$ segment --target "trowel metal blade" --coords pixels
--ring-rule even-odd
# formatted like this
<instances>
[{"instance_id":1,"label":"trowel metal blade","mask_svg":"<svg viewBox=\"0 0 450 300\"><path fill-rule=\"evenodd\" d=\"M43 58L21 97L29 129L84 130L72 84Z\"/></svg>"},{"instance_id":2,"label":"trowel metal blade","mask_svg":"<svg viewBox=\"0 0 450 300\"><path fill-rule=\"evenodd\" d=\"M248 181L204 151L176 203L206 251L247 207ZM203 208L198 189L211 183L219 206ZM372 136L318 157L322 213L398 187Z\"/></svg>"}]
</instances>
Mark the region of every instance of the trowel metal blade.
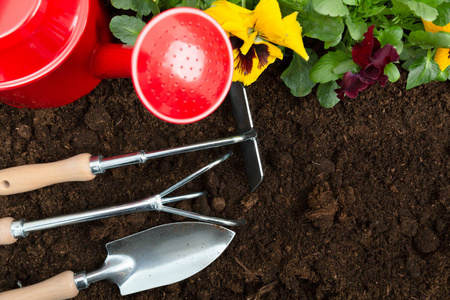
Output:
<instances>
[{"instance_id":1,"label":"trowel metal blade","mask_svg":"<svg viewBox=\"0 0 450 300\"><path fill-rule=\"evenodd\" d=\"M229 93L232 104L233 111L237 129L239 134L244 134L254 129L250 110L248 100L244 86L241 83L233 82L230 89ZM256 138L252 138L252 139L242 142L241 147L243 153L243 157L250 190L252 193L259 185L263 179L263 171L258 146Z\"/></svg>"},{"instance_id":2,"label":"trowel metal blade","mask_svg":"<svg viewBox=\"0 0 450 300\"><path fill-rule=\"evenodd\" d=\"M213 262L227 247L235 235L233 231L219 226L206 223L194 222L184 222L161 225L115 241L107 244L108 256L105 261L103 268L109 268L109 275L107 279L117 284L122 295L126 295L174 283L185 279L197 273Z\"/></svg>"}]
</instances>

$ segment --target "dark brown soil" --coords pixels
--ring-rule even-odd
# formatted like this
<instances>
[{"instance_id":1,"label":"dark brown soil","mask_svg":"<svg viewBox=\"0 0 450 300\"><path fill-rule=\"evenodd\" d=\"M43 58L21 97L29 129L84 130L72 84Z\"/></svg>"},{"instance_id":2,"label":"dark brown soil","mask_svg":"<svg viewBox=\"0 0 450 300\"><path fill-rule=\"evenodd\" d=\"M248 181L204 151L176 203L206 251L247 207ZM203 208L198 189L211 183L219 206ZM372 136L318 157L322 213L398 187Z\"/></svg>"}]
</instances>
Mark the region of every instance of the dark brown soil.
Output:
<instances>
[{"instance_id":1,"label":"dark brown soil","mask_svg":"<svg viewBox=\"0 0 450 300\"><path fill-rule=\"evenodd\" d=\"M145 164L113 169L89 182L65 183L18 195L0 197L0 215L32 220L128 202L157 193L230 150L235 153L231 158L178 191L177 194L207 190L207 198L181 202L176 206L229 219L246 218L247 225L235 229L236 237L221 257L200 273L179 283L129 296L128 299L305 299L449 299L449 187L449 123L450 83L432 83L405 92L405 73L400 81L383 89L376 85L354 100L347 100L330 109L321 108L314 95L303 98L294 98L278 77L288 61L273 64L255 84L247 88L265 174L264 182L253 194L249 193L240 149L237 145L153 160ZM112 156L142 150L155 150L230 136L237 132L228 100L208 118L190 125L174 125L161 121L149 113L140 103L129 79L104 81L89 95L65 107L42 110L22 110L0 104L0 168L56 161L86 152L96 155ZM166 213L149 212L118 217L34 233L12 245L0 247L0 291L36 283L66 270L94 270L101 265L106 256L105 243L154 226L179 220ZM117 286L104 280L79 293L79 299L121 299Z\"/></svg>"}]
</instances>

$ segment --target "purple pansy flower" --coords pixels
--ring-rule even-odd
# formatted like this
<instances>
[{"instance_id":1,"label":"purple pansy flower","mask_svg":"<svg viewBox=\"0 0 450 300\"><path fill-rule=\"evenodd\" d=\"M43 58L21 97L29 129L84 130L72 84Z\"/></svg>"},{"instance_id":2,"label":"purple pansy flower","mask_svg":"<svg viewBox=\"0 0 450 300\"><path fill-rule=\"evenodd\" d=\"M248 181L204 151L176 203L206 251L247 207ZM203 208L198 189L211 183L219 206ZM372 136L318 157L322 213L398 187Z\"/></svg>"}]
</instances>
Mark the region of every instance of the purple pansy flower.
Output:
<instances>
[{"instance_id":1,"label":"purple pansy flower","mask_svg":"<svg viewBox=\"0 0 450 300\"><path fill-rule=\"evenodd\" d=\"M352 55L353 61L361 67L361 70L355 74L350 71L344 74L342 79L337 80L337 84L341 87L335 90L339 99L343 100L345 95L355 99L360 92L379 81L382 86L385 86L388 78L384 73L385 67L388 63L398 61L400 56L392 45L388 44L381 48L381 44L373 35L374 26L372 24L364 35L363 41L354 45L352 51Z\"/></svg>"}]
</instances>

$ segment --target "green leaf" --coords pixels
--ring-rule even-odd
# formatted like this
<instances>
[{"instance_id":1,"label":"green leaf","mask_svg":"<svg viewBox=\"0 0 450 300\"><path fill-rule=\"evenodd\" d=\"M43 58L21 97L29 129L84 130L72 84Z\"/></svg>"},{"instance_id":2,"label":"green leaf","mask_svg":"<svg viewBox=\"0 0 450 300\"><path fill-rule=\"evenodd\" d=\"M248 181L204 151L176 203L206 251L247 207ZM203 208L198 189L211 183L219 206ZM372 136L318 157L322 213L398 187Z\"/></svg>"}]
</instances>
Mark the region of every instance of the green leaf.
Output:
<instances>
[{"instance_id":1,"label":"green leaf","mask_svg":"<svg viewBox=\"0 0 450 300\"><path fill-rule=\"evenodd\" d=\"M176 7L183 1L181 0L159 0L159 8L160 6L161 10L165 10ZM147 1L151 1L153 0L149 0Z\"/></svg>"},{"instance_id":2,"label":"green leaf","mask_svg":"<svg viewBox=\"0 0 450 300\"><path fill-rule=\"evenodd\" d=\"M337 75L345 74L346 72L351 71L357 72L358 65L350 58L340 63L333 69L333 73Z\"/></svg>"},{"instance_id":3,"label":"green leaf","mask_svg":"<svg viewBox=\"0 0 450 300\"><path fill-rule=\"evenodd\" d=\"M282 14L283 18L284 17L292 13L297 11L298 12L302 13L303 8L307 5L310 0L277 0L279 4L280 10ZM233 0L234 1L229 1L231 2L235 1Z\"/></svg>"},{"instance_id":4,"label":"green leaf","mask_svg":"<svg viewBox=\"0 0 450 300\"><path fill-rule=\"evenodd\" d=\"M411 65L417 58L422 57L426 57L428 51L424 49L420 48L412 48L418 46L411 46L404 49L408 49L406 50L401 53L408 53L408 55L402 55L400 58L401 61L405 61L402 65L401 67L406 70L408 71Z\"/></svg>"},{"instance_id":5,"label":"green leaf","mask_svg":"<svg viewBox=\"0 0 450 300\"><path fill-rule=\"evenodd\" d=\"M356 0L343 0L343 3L349 5L356 6L358 3L358 1Z\"/></svg>"},{"instance_id":6,"label":"green leaf","mask_svg":"<svg viewBox=\"0 0 450 300\"><path fill-rule=\"evenodd\" d=\"M384 73L384 74L388 76L390 82L396 82L400 77L400 73L397 67L394 63L391 62L385 66Z\"/></svg>"},{"instance_id":7,"label":"green leaf","mask_svg":"<svg viewBox=\"0 0 450 300\"><path fill-rule=\"evenodd\" d=\"M342 0L312 0L312 3L314 10L320 14L324 15L328 15L334 17L341 16L345 16L349 14L348 8L343 4Z\"/></svg>"},{"instance_id":8,"label":"green leaf","mask_svg":"<svg viewBox=\"0 0 450 300\"><path fill-rule=\"evenodd\" d=\"M331 108L335 106L340 100L341 99L337 98L337 94L334 90L339 88L338 84L334 81L331 81L327 83L323 83L319 84L317 91L317 97L319 102L323 107L327 108Z\"/></svg>"},{"instance_id":9,"label":"green leaf","mask_svg":"<svg viewBox=\"0 0 450 300\"><path fill-rule=\"evenodd\" d=\"M398 1L404 4L410 9L419 17L428 21L432 21L437 18L438 13L437 9L431 6L426 3L420 1L416 0L400 0ZM433 3L429 3L429 4L433 5ZM427 2L431 2L433 1L429 1Z\"/></svg>"},{"instance_id":10,"label":"green leaf","mask_svg":"<svg viewBox=\"0 0 450 300\"><path fill-rule=\"evenodd\" d=\"M160 13L160 10L158 4L152 0L145 0L147 3L152 12L152 13L154 16Z\"/></svg>"},{"instance_id":11,"label":"green leaf","mask_svg":"<svg viewBox=\"0 0 450 300\"><path fill-rule=\"evenodd\" d=\"M378 38L381 44L381 46L388 44L394 45L398 44L401 40L403 36L403 29L399 26L394 26L388 28L384 30L380 33Z\"/></svg>"},{"instance_id":12,"label":"green leaf","mask_svg":"<svg viewBox=\"0 0 450 300\"><path fill-rule=\"evenodd\" d=\"M447 48L450 44L450 33L444 32L440 32L434 33L420 30L418 31L411 32L408 38L409 43L414 45L418 45L422 48L427 49L438 47Z\"/></svg>"},{"instance_id":13,"label":"green leaf","mask_svg":"<svg viewBox=\"0 0 450 300\"><path fill-rule=\"evenodd\" d=\"M309 73L314 64L318 61L318 57L316 53L310 49L306 49L310 60L306 61L294 52L293 58L288 68L282 73L281 78L284 82L290 89L292 94L297 97L301 97L305 96L309 94L316 83L312 82L309 77Z\"/></svg>"},{"instance_id":14,"label":"green leaf","mask_svg":"<svg viewBox=\"0 0 450 300\"><path fill-rule=\"evenodd\" d=\"M437 17L433 22L435 24L439 26L444 26L450 23L450 2L446 2L437 7L438 12L438 16Z\"/></svg>"},{"instance_id":15,"label":"green leaf","mask_svg":"<svg viewBox=\"0 0 450 300\"><path fill-rule=\"evenodd\" d=\"M142 30L146 24L145 22L138 18L131 16L121 15L119 16L114 16L110 23L110 29L114 36L119 39L124 43L130 45L134 45L139 34Z\"/></svg>"},{"instance_id":16,"label":"green leaf","mask_svg":"<svg viewBox=\"0 0 450 300\"><path fill-rule=\"evenodd\" d=\"M299 14L297 18L301 25L303 29L303 34L311 38L318 39L325 42L332 42L336 40L343 33L344 29L344 25L341 17L333 17L322 15L316 12L312 7L311 1L304 8L304 13Z\"/></svg>"},{"instance_id":17,"label":"green leaf","mask_svg":"<svg viewBox=\"0 0 450 300\"><path fill-rule=\"evenodd\" d=\"M441 82L445 81L450 78L450 68L448 68L443 71L442 71L437 75L436 80L441 81Z\"/></svg>"},{"instance_id":18,"label":"green leaf","mask_svg":"<svg viewBox=\"0 0 450 300\"><path fill-rule=\"evenodd\" d=\"M348 15L345 19L345 22L348 28L350 35L354 40L359 41L362 39L364 33L367 31L368 27L366 23L362 21L361 21L354 23L351 18Z\"/></svg>"},{"instance_id":19,"label":"green leaf","mask_svg":"<svg viewBox=\"0 0 450 300\"><path fill-rule=\"evenodd\" d=\"M342 39L342 35L340 35L333 41L326 41L324 44L324 48L326 49L330 49L328 48L334 47L340 43Z\"/></svg>"},{"instance_id":20,"label":"green leaf","mask_svg":"<svg viewBox=\"0 0 450 300\"><path fill-rule=\"evenodd\" d=\"M348 60L350 58L342 51L339 50L335 52L329 52L320 58L318 62L314 65L310 72L310 78L313 82L320 83L327 83L327 82L339 79L340 76L332 72L338 65L344 61Z\"/></svg>"},{"instance_id":21,"label":"green leaf","mask_svg":"<svg viewBox=\"0 0 450 300\"><path fill-rule=\"evenodd\" d=\"M398 54L401 54L403 50L403 40L402 42L403 34L403 29L399 26L393 26L382 31L379 35L378 39L380 42L382 47L388 44L394 46L397 51Z\"/></svg>"},{"instance_id":22,"label":"green leaf","mask_svg":"<svg viewBox=\"0 0 450 300\"><path fill-rule=\"evenodd\" d=\"M407 78L407 82L406 89L408 90L422 84L428 83L434 80L440 72L439 65L431 59L431 55L425 56L427 57L422 56L418 58L413 62L409 68L409 73Z\"/></svg>"},{"instance_id":23,"label":"green leaf","mask_svg":"<svg viewBox=\"0 0 450 300\"><path fill-rule=\"evenodd\" d=\"M385 10L387 8L384 6L367 6L362 9L361 10L361 6L358 7L358 11L360 15L363 19L366 19L372 16L375 16L379 14ZM370 1L366 1L365 4L370 3L368 4L372 3Z\"/></svg>"},{"instance_id":24,"label":"green leaf","mask_svg":"<svg viewBox=\"0 0 450 300\"><path fill-rule=\"evenodd\" d=\"M150 3L148 2L153 2L154 4L153 0L111 0L111 4L116 8L118 9L131 10L135 11L142 16L144 16L149 15L152 11L149 5Z\"/></svg>"},{"instance_id":25,"label":"green leaf","mask_svg":"<svg viewBox=\"0 0 450 300\"><path fill-rule=\"evenodd\" d=\"M180 4L177 5L177 7L187 7L198 8L200 4L200 0L182 0Z\"/></svg>"}]
</instances>

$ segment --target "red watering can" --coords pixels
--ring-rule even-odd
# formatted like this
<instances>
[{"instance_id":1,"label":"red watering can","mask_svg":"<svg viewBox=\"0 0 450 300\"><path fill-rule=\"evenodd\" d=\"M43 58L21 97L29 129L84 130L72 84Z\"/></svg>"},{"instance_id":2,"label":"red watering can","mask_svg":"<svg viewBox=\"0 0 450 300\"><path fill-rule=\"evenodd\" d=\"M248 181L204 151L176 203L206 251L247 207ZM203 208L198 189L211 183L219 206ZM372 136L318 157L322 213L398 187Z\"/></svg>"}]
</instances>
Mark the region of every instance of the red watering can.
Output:
<instances>
[{"instance_id":1,"label":"red watering can","mask_svg":"<svg viewBox=\"0 0 450 300\"><path fill-rule=\"evenodd\" d=\"M233 58L231 45L226 33L215 20L202 11L191 8L176 8L168 10L156 16L148 23L139 36L134 47L110 43L111 39L107 18L97 0L73 0L69 1L51 0L1 0L0 5L0 101L10 105L25 108L46 108L62 106L70 103L87 94L97 86L102 79L110 78L131 77L136 91L144 106L159 118L169 122L183 124L198 121L213 112L222 102L226 96L231 84L233 68Z\"/></svg>"}]
</instances>

